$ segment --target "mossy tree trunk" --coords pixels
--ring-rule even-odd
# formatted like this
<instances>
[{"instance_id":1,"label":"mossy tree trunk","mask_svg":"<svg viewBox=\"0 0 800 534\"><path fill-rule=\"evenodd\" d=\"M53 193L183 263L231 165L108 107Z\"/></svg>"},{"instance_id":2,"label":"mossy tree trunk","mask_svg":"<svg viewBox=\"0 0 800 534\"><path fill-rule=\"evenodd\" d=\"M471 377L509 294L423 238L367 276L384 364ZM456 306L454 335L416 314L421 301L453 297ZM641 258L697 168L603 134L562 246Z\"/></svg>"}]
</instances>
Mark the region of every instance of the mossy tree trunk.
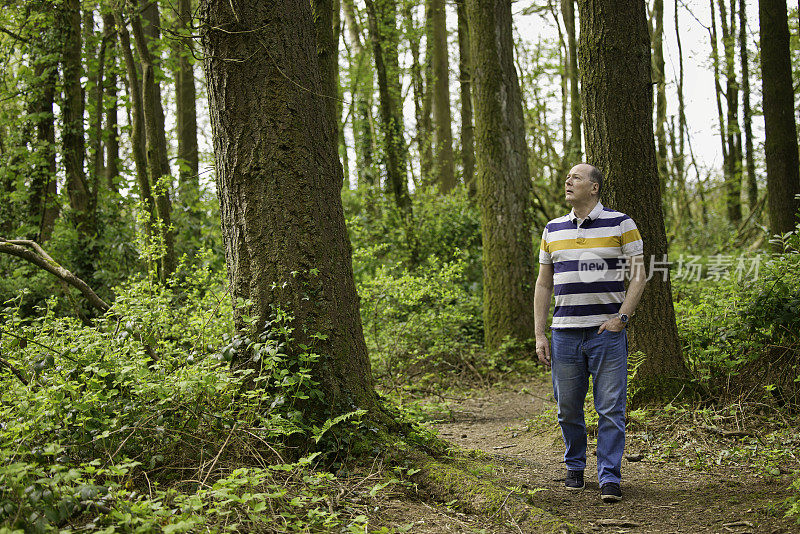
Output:
<instances>
[{"instance_id":1,"label":"mossy tree trunk","mask_svg":"<svg viewBox=\"0 0 800 534\"><path fill-rule=\"evenodd\" d=\"M575 19L575 0L562 0L561 4L566 36L566 76L569 82L570 132L565 158L568 163L567 168L579 162L582 156L582 140L581 127L582 123L579 82L579 72L577 52L577 41Z\"/></svg>"},{"instance_id":2,"label":"mossy tree trunk","mask_svg":"<svg viewBox=\"0 0 800 534\"><path fill-rule=\"evenodd\" d=\"M667 110L665 66L663 51L664 21L664 5L663 0L654 0L653 4L652 47L653 52L652 59L652 77L656 92L655 119L656 155L657 167L662 191L666 194L668 179L668 148L666 132ZM665 201L664 206L670 206Z\"/></svg>"},{"instance_id":3,"label":"mossy tree trunk","mask_svg":"<svg viewBox=\"0 0 800 534\"><path fill-rule=\"evenodd\" d=\"M588 162L601 168L606 176L603 197L604 204L628 214L635 220L643 236L645 261L649 266L650 258L660 261L666 258L667 248L653 131L650 43L648 32L644 0L578 0L581 22L579 47L586 144ZM677 330L668 273L656 273L648 282L630 330L631 350L643 352L646 356L638 371L639 383L649 388L648 394L657 395L672 392L674 383L670 380L686 377Z\"/></svg>"},{"instance_id":4,"label":"mossy tree trunk","mask_svg":"<svg viewBox=\"0 0 800 534\"><path fill-rule=\"evenodd\" d=\"M373 150L374 142L371 126L373 75L369 51L363 44L361 36L361 28L356 17L356 13L353 0L342 0L342 12L347 26L352 56L350 64L350 77L352 85L350 89L354 108L351 113L358 180L359 186L372 190L377 184Z\"/></svg>"},{"instance_id":5,"label":"mossy tree trunk","mask_svg":"<svg viewBox=\"0 0 800 534\"><path fill-rule=\"evenodd\" d=\"M258 331L277 306L292 313L294 330L290 355L298 355L304 345L312 346L323 358L316 364L312 374L324 393L323 406L315 404L313 418L350 411L355 407L373 409L377 404L352 272L351 248L345 226L340 194L343 178L337 152L337 140L324 97L324 82L315 44L315 31L310 2L306 0L276 0L268 3L257 0L202 0L201 5L201 40L204 50L224 245L232 298L253 302L251 306L234 311L237 328L248 330L244 315L261 317L254 329Z\"/></svg>"},{"instance_id":6,"label":"mossy tree trunk","mask_svg":"<svg viewBox=\"0 0 800 534\"><path fill-rule=\"evenodd\" d=\"M461 110L460 116L461 122L461 144L462 178L470 198L474 198L477 190L475 179L475 154L472 97L472 81L470 51L469 25L466 11L465 0L456 0L457 19L458 23L459 65L460 98Z\"/></svg>"},{"instance_id":7,"label":"mossy tree trunk","mask_svg":"<svg viewBox=\"0 0 800 534\"><path fill-rule=\"evenodd\" d=\"M750 86L750 73L747 40L747 28L746 5L745 0L740 0L739 9L739 44L742 82L741 86L742 92L743 130L747 179L747 191L748 205L751 212L756 208L758 201L758 188L755 170L755 163L752 128L752 112L750 100L751 93Z\"/></svg>"},{"instance_id":8,"label":"mossy tree trunk","mask_svg":"<svg viewBox=\"0 0 800 534\"><path fill-rule=\"evenodd\" d=\"M724 0L719 0L720 17L725 59L725 66L726 88L725 93L727 121L725 136L728 158L724 163L726 167L726 201L729 221L737 225L741 222L742 217L741 198L742 164L741 135L739 125L739 86L736 75L735 62L736 27L736 0L730 0L730 14Z\"/></svg>"},{"instance_id":9,"label":"mossy tree trunk","mask_svg":"<svg viewBox=\"0 0 800 534\"><path fill-rule=\"evenodd\" d=\"M120 153L118 125L118 110L119 102L117 94L118 77L117 73L118 65L117 61L118 51L116 31L116 25L113 13L103 13L103 20L104 32L108 31L110 38L108 45L108 72L105 85L105 93L109 104L105 106L105 128L104 138L106 146L106 163L104 171L104 176L109 190L118 192L118 184Z\"/></svg>"},{"instance_id":10,"label":"mossy tree trunk","mask_svg":"<svg viewBox=\"0 0 800 534\"><path fill-rule=\"evenodd\" d=\"M531 190L520 88L513 57L514 51L510 0L467 0L467 10L470 29L473 90L475 110L478 201L481 211L481 227L483 247L483 314L486 344L490 348L497 348L506 337L520 341L533 337L533 291L534 275L532 239Z\"/></svg>"},{"instance_id":11,"label":"mossy tree trunk","mask_svg":"<svg viewBox=\"0 0 800 534\"><path fill-rule=\"evenodd\" d=\"M190 223L193 228L188 234L199 239L199 213L196 205L200 196L196 96L193 59L193 41L190 35L191 14L191 0L178 0L175 21L175 29L180 38L174 39L175 75L176 130L178 143L177 156L179 164L178 183L179 200L192 216Z\"/></svg>"},{"instance_id":12,"label":"mossy tree trunk","mask_svg":"<svg viewBox=\"0 0 800 534\"><path fill-rule=\"evenodd\" d=\"M449 192L455 187L456 183L452 142L452 119L450 107L448 50L447 43L446 13L444 0L431 0L431 20L433 41L428 43L432 51L433 91L434 141L435 151L434 155L436 180L440 191Z\"/></svg>"},{"instance_id":13,"label":"mossy tree trunk","mask_svg":"<svg viewBox=\"0 0 800 534\"><path fill-rule=\"evenodd\" d=\"M774 234L789 232L795 228L800 202L794 198L800 191L800 172L798 168L798 147L794 111L794 94L793 90L786 0L759 0L759 10L764 121L766 138L765 144L770 232Z\"/></svg>"}]
</instances>

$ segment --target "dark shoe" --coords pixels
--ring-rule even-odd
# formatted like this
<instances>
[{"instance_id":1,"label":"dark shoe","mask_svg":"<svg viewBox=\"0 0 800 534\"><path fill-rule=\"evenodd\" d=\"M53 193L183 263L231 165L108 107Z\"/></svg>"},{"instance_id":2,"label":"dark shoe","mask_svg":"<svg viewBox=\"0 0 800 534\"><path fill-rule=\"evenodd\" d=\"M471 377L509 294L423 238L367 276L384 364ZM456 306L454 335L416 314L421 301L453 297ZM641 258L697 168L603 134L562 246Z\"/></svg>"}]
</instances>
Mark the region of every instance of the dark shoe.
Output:
<instances>
[{"instance_id":1,"label":"dark shoe","mask_svg":"<svg viewBox=\"0 0 800 534\"><path fill-rule=\"evenodd\" d=\"M608 503L617 502L622 500L622 493L619 484L615 483L604 483L601 488L601 498L603 502Z\"/></svg>"},{"instance_id":2,"label":"dark shoe","mask_svg":"<svg viewBox=\"0 0 800 534\"><path fill-rule=\"evenodd\" d=\"M584 470L567 470L567 476L565 482L565 486L567 490L574 491L578 491L584 489L585 485L584 480Z\"/></svg>"}]
</instances>

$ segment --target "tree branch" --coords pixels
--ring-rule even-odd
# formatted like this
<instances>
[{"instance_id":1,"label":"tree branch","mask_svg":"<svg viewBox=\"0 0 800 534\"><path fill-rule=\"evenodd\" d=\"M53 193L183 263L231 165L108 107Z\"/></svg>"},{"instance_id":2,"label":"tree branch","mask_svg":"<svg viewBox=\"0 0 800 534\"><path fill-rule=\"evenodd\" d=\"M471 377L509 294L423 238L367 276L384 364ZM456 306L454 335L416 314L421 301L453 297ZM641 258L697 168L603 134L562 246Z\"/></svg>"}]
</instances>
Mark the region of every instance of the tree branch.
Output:
<instances>
[{"instance_id":1,"label":"tree branch","mask_svg":"<svg viewBox=\"0 0 800 534\"><path fill-rule=\"evenodd\" d=\"M8 240L0 237L0 253L6 253L23 259L47 271L61 280L76 288L84 295L91 305L105 314L111 307L97 295L85 282L53 260L36 242L28 240ZM35 249L30 251L26 246Z\"/></svg>"},{"instance_id":2,"label":"tree branch","mask_svg":"<svg viewBox=\"0 0 800 534\"><path fill-rule=\"evenodd\" d=\"M24 376L19 369L18 369L12 364L0 356L0 367L6 367L24 384L22 385L28 386L28 380L26 380Z\"/></svg>"}]
</instances>

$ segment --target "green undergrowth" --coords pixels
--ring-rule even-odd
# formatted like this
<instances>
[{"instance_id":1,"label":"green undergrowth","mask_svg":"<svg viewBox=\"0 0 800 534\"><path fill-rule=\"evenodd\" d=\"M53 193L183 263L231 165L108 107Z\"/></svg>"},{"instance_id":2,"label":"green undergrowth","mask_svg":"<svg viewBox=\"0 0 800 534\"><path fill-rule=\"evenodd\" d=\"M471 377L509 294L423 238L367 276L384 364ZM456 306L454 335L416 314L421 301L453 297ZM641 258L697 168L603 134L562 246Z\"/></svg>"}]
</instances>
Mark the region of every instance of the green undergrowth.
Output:
<instances>
[{"instance_id":1,"label":"green undergrowth","mask_svg":"<svg viewBox=\"0 0 800 534\"><path fill-rule=\"evenodd\" d=\"M32 317L21 313L20 298L6 303L0 311L0 338L4 363L0 371L0 532L98 531L103 532L367 532L380 531L371 504L400 482L401 477L362 469L352 450L364 450L371 427L360 410L323 420L304 417L299 406L318 391L309 369L318 357L310 346L306 354L290 359L282 350L289 340L283 314L277 313L258 340L230 337L232 312L223 277L201 266L167 288L146 278L130 280L115 289L116 298L112 310L89 327L74 318L57 316L52 299ZM248 353L254 361L247 367L232 371L229 361L236 350ZM408 438L421 447L434 439L421 431ZM389 445L375 442L376 455ZM367 495L357 502L348 497Z\"/></svg>"}]
</instances>

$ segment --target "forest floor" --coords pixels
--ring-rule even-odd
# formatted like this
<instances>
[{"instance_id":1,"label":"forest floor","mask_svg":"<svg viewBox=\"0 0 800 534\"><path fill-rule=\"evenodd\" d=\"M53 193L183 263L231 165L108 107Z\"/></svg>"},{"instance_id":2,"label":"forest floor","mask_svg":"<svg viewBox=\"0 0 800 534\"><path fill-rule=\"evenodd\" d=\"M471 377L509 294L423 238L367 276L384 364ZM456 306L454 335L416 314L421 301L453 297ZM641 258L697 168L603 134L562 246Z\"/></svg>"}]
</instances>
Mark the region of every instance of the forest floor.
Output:
<instances>
[{"instance_id":1,"label":"forest floor","mask_svg":"<svg viewBox=\"0 0 800 534\"><path fill-rule=\"evenodd\" d=\"M777 457L759 427L738 433L700 424L690 409L676 415L638 413L629 414L626 457L623 461L623 501L605 505L599 497L591 422L585 491L574 493L564 490L563 445L557 423L549 376L538 376L523 383L503 384L473 390L432 402L441 411L431 423L442 438L461 448L482 450L496 482L502 487L533 490L534 505L573 525L579 532L718 533L800 533L800 526L792 519L784 518L784 500L795 491L790 487L800 466L794 453ZM411 491L396 499L381 503L380 524L413 533L494 532L522 532L526 531L503 513L490 518L462 512L457 501L433 503L423 495L416 499ZM797 439L797 430L790 432L792 439Z\"/></svg>"}]
</instances>

